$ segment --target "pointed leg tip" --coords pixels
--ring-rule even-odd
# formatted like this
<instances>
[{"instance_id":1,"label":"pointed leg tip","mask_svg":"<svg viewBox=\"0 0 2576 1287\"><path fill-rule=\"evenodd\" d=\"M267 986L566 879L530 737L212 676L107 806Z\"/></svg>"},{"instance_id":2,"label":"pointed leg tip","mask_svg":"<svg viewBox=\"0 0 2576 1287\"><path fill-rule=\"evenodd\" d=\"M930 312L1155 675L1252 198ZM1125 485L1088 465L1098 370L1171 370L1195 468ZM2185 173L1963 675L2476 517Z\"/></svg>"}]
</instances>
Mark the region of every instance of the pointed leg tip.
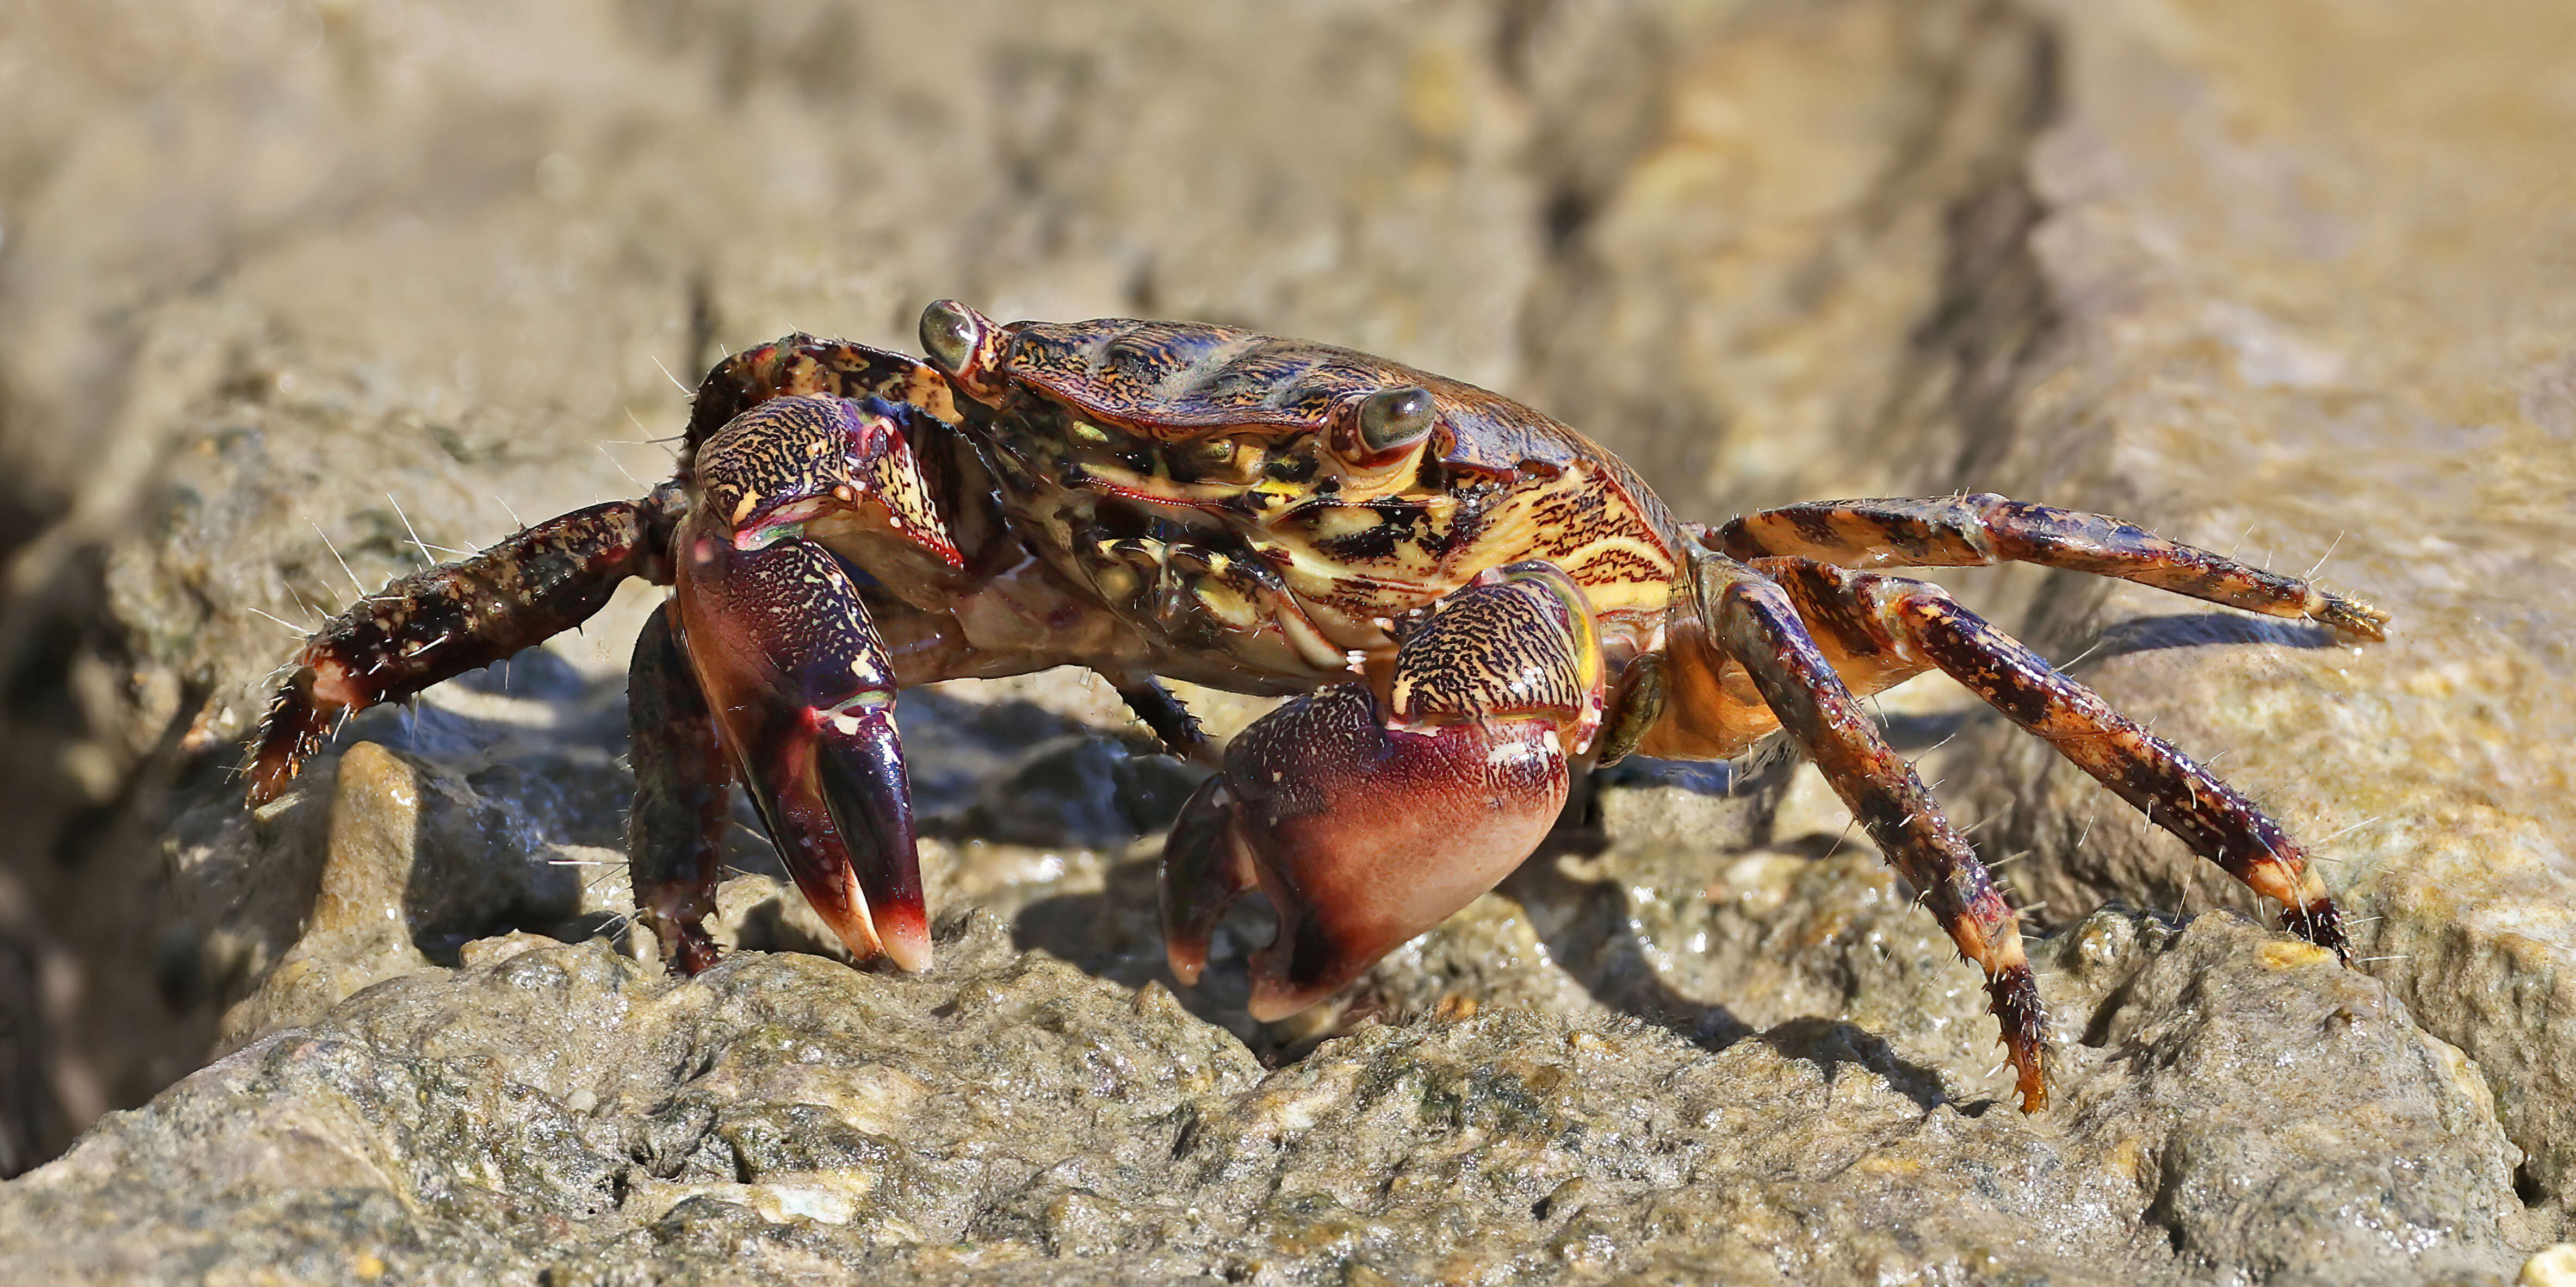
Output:
<instances>
[{"instance_id":1,"label":"pointed leg tip","mask_svg":"<svg viewBox=\"0 0 2576 1287\"><path fill-rule=\"evenodd\" d=\"M290 791L305 761L320 749L330 734L333 719L374 704L346 683L344 673L335 667L328 691L317 691L317 672L311 664L303 665L278 688L258 726L246 772L251 784L245 796L249 807L258 809L274 802Z\"/></svg>"},{"instance_id":2,"label":"pointed leg tip","mask_svg":"<svg viewBox=\"0 0 2576 1287\"><path fill-rule=\"evenodd\" d=\"M305 762L320 746L322 738L317 731L300 730L293 733L264 735L247 767L248 786L245 794L246 804L252 811L264 808L289 794L295 787Z\"/></svg>"},{"instance_id":3,"label":"pointed leg tip","mask_svg":"<svg viewBox=\"0 0 2576 1287\"><path fill-rule=\"evenodd\" d=\"M2351 946L2341 911L2330 897L2318 897L2298 906L2284 908L2279 917L2282 928L2312 944L2332 951L2341 965L2351 965Z\"/></svg>"},{"instance_id":4,"label":"pointed leg tip","mask_svg":"<svg viewBox=\"0 0 2576 1287\"><path fill-rule=\"evenodd\" d=\"M711 968L719 959L720 951L716 944L701 930L693 935L683 935L666 956L674 971L686 977L694 977Z\"/></svg>"},{"instance_id":5,"label":"pointed leg tip","mask_svg":"<svg viewBox=\"0 0 2576 1287\"><path fill-rule=\"evenodd\" d=\"M2325 608L2316 614L2316 618L2323 623L2369 642L2385 642L2392 614L2358 599L2328 595Z\"/></svg>"},{"instance_id":6,"label":"pointed leg tip","mask_svg":"<svg viewBox=\"0 0 2576 1287\"><path fill-rule=\"evenodd\" d=\"M2016 1056L2017 1077L2016 1088L2020 1101L2020 1110L2025 1114L2038 1114L2049 1106L2050 1098L2046 1082L2044 1064L2037 1061L2024 1063Z\"/></svg>"},{"instance_id":7,"label":"pointed leg tip","mask_svg":"<svg viewBox=\"0 0 2576 1287\"><path fill-rule=\"evenodd\" d=\"M2024 1113L2037 1113L2048 1106L2050 1064L2049 1025L2045 1007L2038 993L2036 976L2022 960L2017 941L2010 946L2014 961L1990 977L1987 986L1991 1009L2001 1028L2001 1043L2016 1074L2015 1087Z\"/></svg>"},{"instance_id":8,"label":"pointed leg tip","mask_svg":"<svg viewBox=\"0 0 2576 1287\"><path fill-rule=\"evenodd\" d=\"M292 770L278 770L264 760L254 763L245 799L248 808L258 810L272 803L286 792L291 784L294 774Z\"/></svg>"}]
</instances>

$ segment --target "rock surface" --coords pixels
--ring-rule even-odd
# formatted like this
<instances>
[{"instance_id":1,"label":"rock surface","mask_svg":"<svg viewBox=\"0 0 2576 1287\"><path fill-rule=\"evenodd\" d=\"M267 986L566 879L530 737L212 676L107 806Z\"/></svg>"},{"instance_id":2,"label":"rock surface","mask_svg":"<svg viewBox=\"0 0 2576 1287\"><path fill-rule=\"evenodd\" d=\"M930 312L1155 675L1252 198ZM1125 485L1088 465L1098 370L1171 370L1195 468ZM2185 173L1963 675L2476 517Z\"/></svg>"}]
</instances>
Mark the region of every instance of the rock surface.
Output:
<instances>
[{"instance_id":1,"label":"rock surface","mask_svg":"<svg viewBox=\"0 0 2576 1287\"><path fill-rule=\"evenodd\" d=\"M277 1268L300 1277L697 1283L858 1273L926 1281L1714 1280L2201 1281L2221 1267L2280 1282L2353 1283L2499 1277L2512 1263L2492 1234L2514 1200L2503 1141L2471 1064L2415 1029L2381 985L2215 913L2185 927L2105 913L2062 939L2058 994L2090 1017L2056 1117L2028 1119L1985 1098L1961 1101L1859 1026L1808 1017L1710 1052L1635 1019L1570 1020L1525 1008L1361 1029L1274 1073L1155 985L1135 992L1010 945L1002 923L978 911L942 928L938 973L906 979L797 954L741 953L695 981L677 983L594 940L569 947L527 934L469 944L460 970L425 969L379 984L311 1024L267 1037L94 1132L61 1161L14 1183L0 1204L0 1234L23 1273L173 1282ZM2310 1034L2286 1063L2275 1034Z\"/></svg>"},{"instance_id":2,"label":"rock surface","mask_svg":"<svg viewBox=\"0 0 2576 1287\"><path fill-rule=\"evenodd\" d=\"M2098 3L1198 5L765 5L758 23L696 0L281 8L198 0L173 6L34 5L0 28L0 814L25 821L0 846L0 1175L52 1156L104 1109L144 1104L0 1192L0 1262L95 1278L798 1279L866 1270L938 1281L1058 1280L2502 1281L2566 1228L2576 1193L2576 781L2576 292L2560 143L2576 125L2575 15L2543 0L2476 11ZM2008 1111L1974 981L1803 768L1622 765L1520 874L1372 972L1343 1016L1261 1028L1239 1014L1249 920L1221 931L1210 982L1173 996L1153 928L1150 856L1185 776L1147 757L1108 692L1054 676L905 696L943 964L918 980L761 950L828 951L746 827L721 918L735 961L683 986L624 956L622 660L649 595L632 588L584 633L355 724L298 794L249 817L228 769L293 630L440 548L465 548L664 473L683 380L729 347L801 327L904 347L919 303L945 294L1008 316L1196 316L1365 347L1523 396L1602 436L1689 515L1822 496L1984 489L2108 511L2345 585L2398 613L2398 637L2370 650L2106 583L2005 569L1940 579L2259 797L2320 849L2365 928L2361 973L2204 908L2243 905L2220 877L1953 689L1889 696L1888 723L2036 914L2064 1051L2059 1106L2036 1120ZM1220 726L1258 708L1210 696Z\"/></svg>"}]
</instances>

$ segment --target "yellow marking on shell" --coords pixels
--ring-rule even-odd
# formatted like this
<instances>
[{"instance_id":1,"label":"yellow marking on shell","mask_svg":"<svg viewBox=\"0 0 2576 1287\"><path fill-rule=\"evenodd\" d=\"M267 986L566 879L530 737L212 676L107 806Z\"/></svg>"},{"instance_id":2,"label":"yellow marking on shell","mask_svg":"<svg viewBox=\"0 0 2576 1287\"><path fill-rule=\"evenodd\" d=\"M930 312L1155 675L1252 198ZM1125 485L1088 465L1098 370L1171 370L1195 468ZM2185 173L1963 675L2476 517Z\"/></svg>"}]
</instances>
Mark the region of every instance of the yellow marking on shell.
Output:
<instances>
[{"instance_id":1,"label":"yellow marking on shell","mask_svg":"<svg viewBox=\"0 0 2576 1287\"><path fill-rule=\"evenodd\" d=\"M1311 525L1317 538L1330 539L1354 535L1377 527L1383 518L1375 511L1362 506L1332 506L1322 508Z\"/></svg>"},{"instance_id":2,"label":"yellow marking on shell","mask_svg":"<svg viewBox=\"0 0 2576 1287\"><path fill-rule=\"evenodd\" d=\"M1660 536L1643 517L1624 505L1594 515L1589 531L1572 531L1540 516L1562 508L1567 498L1607 485L1595 470L1577 468L1549 482L1519 491L1479 537L1479 547L1490 552L1477 560L1490 565L1526 558L1545 559L1563 569L1582 587L1595 613L1660 611L1669 600L1678 571L1675 555L1663 546Z\"/></svg>"},{"instance_id":3,"label":"yellow marking on shell","mask_svg":"<svg viewBox=\"0 0 2576 1287\"><path fill-rule=\"evenodd\" d=\"M1596 613L1618 611L1660 611L1670 600L1677 574L1670 553L1635 537L1608 537L1580 547L1566 567L1575 580L1582 585Z\"/></svg>"},{"instance_id":4,"label":"yellow marking on shell","mask_svg":"<svg viewBox=\"0 0 2576 1287\"><path fill-rule=\"evenodd\" d=\"M1275 619L1283 636L1305 662L1319 670L1334 671L1342 669L1346 662L1346 651L1325 638L1313 623L1290 604L1288 610L1276 614Z\"/></svg>"},{"instance_id":5,"label":"yellow marking on shell","mask_svg":"<svg viewBox=\"0 0 2576 1287\"><path fill-rule=\"evenodd\" d=\"M1095 587L1108 601L1117 602L1132 599L1142 586L1141 577L1135 569L1123 562L1113 561L1093 566L1088 570Z\"/></svg>"},{"instance_id":6,"label":"yellow marking on shell","mask_svg":"<svg viewBox=\"0 0 2576 1287\"><path fill-rule=\"evenodd\" d=\"M1249 495L1259 498L1264 509L1290 504L1313 495L1311 485L1290 482L1273 479L1264 479L1246 489Z\"/></svg>"},{"instance_id":7,"label":"yellow marking on shell","mask_svg":"<svg viewBox=\"0 0 2576 1287\"><path fill-rule=\"evenodd\" d=\"M748 518L757 508L761 499L760 493L746 489L733 511L729 521L738 525Z\"/></svg>"},{"instance_id":8,"label":"yellow marking on shell","mask_svg":"<svg viewBox=\"0 0 2576 1287\"><path fill-rule=\"evenodd\" d=\"M1348 584L1349 580L1342 564L1300 543L1289 545L1291 557L1280 569L1282 577L1292 592L1302 598L1317 599L1331 596Z\"/></svg>"},{"instance_id":9,"label":"yellow marking on shell","mask_svg":"<svg viewBox=\"0 0 2576 1287\"><path fill-rule=\"evenodd\" d=\"M950 388L945 379L929 367L916 365L907 376L901 388L900 400L923 410L945 423L954 424L960 420Z\"/></svg>"},{"instance_id":10,"label":"yellow marking on shell","mask_svg":"<svg viewBox=\"0 0 2576 1287\"><path fill-rule=\"evenodd\" d=\"M1258 623L1259 615L1253 603L1230 586L1211 578L1201 579L1196 589L1197 596L1210 615L1227 626L1237 629L1249 629Z\"/></svg>"}]
</instances>

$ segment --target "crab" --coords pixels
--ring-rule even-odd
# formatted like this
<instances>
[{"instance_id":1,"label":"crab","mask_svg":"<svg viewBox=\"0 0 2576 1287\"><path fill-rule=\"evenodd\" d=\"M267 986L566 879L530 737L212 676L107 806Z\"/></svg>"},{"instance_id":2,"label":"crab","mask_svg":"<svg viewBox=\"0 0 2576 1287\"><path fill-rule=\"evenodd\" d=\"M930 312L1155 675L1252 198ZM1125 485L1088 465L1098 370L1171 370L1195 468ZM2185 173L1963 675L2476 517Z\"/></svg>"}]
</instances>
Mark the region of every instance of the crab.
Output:
<instances>
[{"instance_id":1,"label":"crab","mask_svg":"<svg viewBox=\"0 0 2576 1287\"><path fill-rule=\"evenodd\" d=\"M1494 393L1355 351L1214 325L1117 319L1002 324L946 300L921 317L923 358L800 333L726 358L699 387L675 477L642 498L597 505L536 524L469 558L398 579L312 635L256 732L248 773L253 805L278 798L341 717L487 665L585 621L627 576L674 588L637 639L629 689L636 795L627 833L637 912L676 971L705 970L730 782L742 783L804 897L856 956L926 970L933 954L893 702L909 685L1078 665L1106 677L1169 751L1211 770L1181 811L1163 850L1160 914L1173 975L1195 985L1220 914L1256 887L1276 912L1275 939L1250 957L1252 1016L1278 1019L1331 997L1391 949L1438 923L1522 863L1558 818L1573 774L1629 756L1726 759L1781 737L1809 758L1983 979L2026 1112L2047 1102L2049 1025L2009 902L1909 764L1892 751L1858 700L1931 669L1945 672L2280 909L2283 928L2349 961L2345 922L2301 847L2244 796L1931 584L1878 569L2025 562L2102 575L2377 641L2389 617L2367 604L2115 520L1987 494L1793 504L1710 526L1678 521L1628 465L1558 421ZM1160 679L1288 699L1219 748Z\"/></svg>"}]
</instances>

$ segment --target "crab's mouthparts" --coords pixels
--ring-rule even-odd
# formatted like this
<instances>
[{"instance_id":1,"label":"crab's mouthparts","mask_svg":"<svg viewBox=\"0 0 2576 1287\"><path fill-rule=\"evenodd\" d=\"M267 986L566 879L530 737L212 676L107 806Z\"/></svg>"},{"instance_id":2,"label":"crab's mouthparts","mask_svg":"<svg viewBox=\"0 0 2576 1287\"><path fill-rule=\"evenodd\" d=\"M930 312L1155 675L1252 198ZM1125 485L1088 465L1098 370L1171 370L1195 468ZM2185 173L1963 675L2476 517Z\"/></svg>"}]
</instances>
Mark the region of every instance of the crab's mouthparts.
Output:
<instances>
[{"instance_id":1,"label":"crab's mouthparts","mask_svg":"<svg viewBox=\"0 0 2576 1287\"><path fill-rule=\"evenodd\" d=\"M812 526L825 523L847 530L885 532L928 553L951 569L963 569L964 559L944 525L933 516L908 513L904 507L873 502L867 493L855 493L847 498L837 495L801 498L761 510L736 527L730 541L737 551L758 552L782 541L808 537Z\"/></svg>"},{"instance_id":2,"label":"crab's mouthparts","mask_svg":"<svg viewBox=\"0 0 2576 1287\"><path fill-rule=\"evenodd\" d=\"M848 530L890 532L954 569L964 565L937 503L936 493L904 428L911 412L878 398L852 399L802 394L775 399L739 416L703 450L696 466L699 485L717 515L728 515L724 534L739 552L756 552L806 534L807 524L839 520Z\"/></svg>"},{"instance_id":3,"label":"crab's mouthparts","mask_svg":"<svg viewBox=\"0 0 2576 1287\"><path fill-rule=\"evenodd\" d=\"M731 542L738 551L751 552L765 549L781 541L803 537L806 524L837 507L830 498L811 497L766 507L736 526Z\"/></svg>"}]
</instances>

